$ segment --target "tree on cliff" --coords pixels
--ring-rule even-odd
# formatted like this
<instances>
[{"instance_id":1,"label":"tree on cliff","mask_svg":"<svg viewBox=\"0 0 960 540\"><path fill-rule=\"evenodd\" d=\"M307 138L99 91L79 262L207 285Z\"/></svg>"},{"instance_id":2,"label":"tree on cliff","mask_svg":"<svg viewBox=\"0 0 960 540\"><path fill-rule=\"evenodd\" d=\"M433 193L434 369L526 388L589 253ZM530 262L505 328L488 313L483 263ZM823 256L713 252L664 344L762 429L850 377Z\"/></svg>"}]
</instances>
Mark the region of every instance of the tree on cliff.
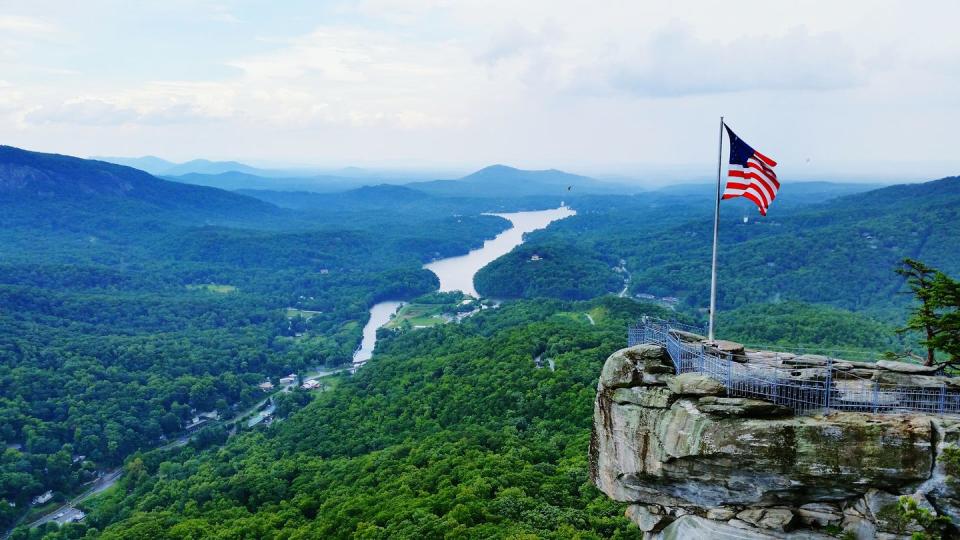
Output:
<instances>
[{"instance_id":1,"label":"tree on cliff","mask_svg":"<svg viewBox=\"0 0 960 540\"><path fill-rule=\"evenodd\" d=\"M923 365L930 366L938 364L936 357L936 351L947 353L948 359L938 363L952 366L960 362L960 283L952 279L945 274L919 261L906 258L897 272L907 278L907 283L919 304L913 309L906 325L900 332L921 331L925 337L920 342L928 349Z\"/></svg>"}]
</instances>

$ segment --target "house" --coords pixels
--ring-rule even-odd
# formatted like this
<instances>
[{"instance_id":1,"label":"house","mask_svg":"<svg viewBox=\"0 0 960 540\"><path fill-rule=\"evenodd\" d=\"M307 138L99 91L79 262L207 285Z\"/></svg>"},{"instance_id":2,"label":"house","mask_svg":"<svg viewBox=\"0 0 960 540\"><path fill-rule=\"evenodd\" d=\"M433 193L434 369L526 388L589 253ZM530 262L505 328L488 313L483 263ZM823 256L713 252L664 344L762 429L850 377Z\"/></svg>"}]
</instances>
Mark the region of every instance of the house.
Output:
<instances>
[{"instance_id":1,"label":"house","mask_svg":"<svg viewBox=\"0 0 960 540\"><path fill-rule=\"evenodd\" d=\"M296 380L297 378L295 374L290 374L286 376L279 379L280 384L285 385L293 384Z\"/></svg>"},{"instance_id":2,"label":"house","mask_svg":"<svg viewBox=\"0 0 960 540\"><path fill-rule=\"evenodd\" d=\"M195 416L191 420L185 427L186 430L193 430L209 421L207 418L202 418Z\"/></svg>"},{"instance_id":3,"label":"house","mask_svg":"<svg viewBox=\"0 0 960 540\"><path fill-rule=\"evenodd\" d=\"M302 388L310 390L310 389L314 389L318 388L320 384L319 380L314 379L306 381L302 384Z\"/></svg>"},{"instance_id":4,"label":"house","mask_svg":"<svg viewBox=\"0 0 960 540\"><path fill-rule=\"evenodd\" d=\"M273 383L268 380L268 381L263 382L258 385L258 388L266 392L272 390L274 387Z\"/></svg>"},{"instance_id":5,"label":"house","mask_svg":"<svg viewBox=\"0 0 960 540\"><path fill-rule=\"evenodd\" d=\"M82 511L78 509L72 509L69 515L64 519L64 523L70 523L82 521L85 518L86 514Z\"/></svg>"},{"instance_id":6,"label":"house","mask_svg":"<svg viewBox=\"0 0 960 540\"><path fill-rule=\"evenodd\" d=\"M656 296L652 294L646 293L639 293L635 295L637 296L635 297L646 300L652 300L656 299Z\"/></svg>"},{"instance_id":7,"label":"house","mask_svg":"<svg viewBox=\"0 0 960 540\"><path fill-rule=\"evenodd\" d=\"M38 505L43 504L51 500L53 496L52 490L49 490L44 493L33 498L31 502L32 505Z\"/></svg>"}]
</instances>

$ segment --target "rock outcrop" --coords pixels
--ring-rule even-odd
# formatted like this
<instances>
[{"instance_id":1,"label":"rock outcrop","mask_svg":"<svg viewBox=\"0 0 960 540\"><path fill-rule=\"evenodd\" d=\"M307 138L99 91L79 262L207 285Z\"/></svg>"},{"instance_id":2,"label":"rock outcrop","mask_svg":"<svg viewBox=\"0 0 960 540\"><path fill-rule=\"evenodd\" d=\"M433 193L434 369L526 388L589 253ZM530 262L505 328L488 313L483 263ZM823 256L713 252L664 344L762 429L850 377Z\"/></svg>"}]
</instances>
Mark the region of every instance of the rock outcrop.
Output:
<instances>
[{"instance_id":1,"label":"rock outcrop","mask_svg":"<svg viewBox=\"0 0 960 540\"><path fill-rule=\"evenodd\" d=\"M757 399L727 396L724 384L701 374L674 375L673 365L663 348L653 345L640 345L615 352L606 362L599 381L590 451L592 479L596 486L614 500L631 503L626 513L651 539L798 538L827 538L843 529L859 539L905 537L917 526L895 519L899 495L909 495L934 513L944 513L960 524L960 501L937 458L944 448L960 440L960 418L933 415L841 413L797 416L787 407ZM790 358L800 370L806 362L816 369L817 359ZM738 352L747 362L764 357L764 353ZM867 370L872 366L853 365L849 368Z\"/></svg>"}]
</instances>

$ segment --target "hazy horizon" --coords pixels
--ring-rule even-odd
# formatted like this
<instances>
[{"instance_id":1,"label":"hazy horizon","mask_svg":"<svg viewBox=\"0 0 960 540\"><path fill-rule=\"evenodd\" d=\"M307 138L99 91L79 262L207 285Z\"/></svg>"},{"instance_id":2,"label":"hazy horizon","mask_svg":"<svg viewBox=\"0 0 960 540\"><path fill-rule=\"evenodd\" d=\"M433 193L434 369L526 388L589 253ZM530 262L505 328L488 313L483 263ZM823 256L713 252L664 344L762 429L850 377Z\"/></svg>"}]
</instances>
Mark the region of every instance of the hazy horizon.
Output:
<instances>
[{"instance_id":1,"label":"hazy horizon","mask_svg":"<svg viewBox=\"0 0 960 540\"><path fill-rule=\"evenodd\" d=\"M138 4L136 11L112 0L82 4L6 1L0 23L0 141L28 149L84 156L159 156L178 163L194 159L235 160L260 166L324 168L354 167L465 173L496 162L526 169L554 168L596 177L708 179L715 165L718 116L722 115L747 142L779 160L782 178L914 181L960 173L960 161L951 161L959 112L960 36L952 29L960 4L932 1L921 10L904 1L834 3L817 1L770 4L764 2L655 4L387 0L292 2L267 7L235 1L185 1Z\"/></svg>"},{"instance_id":2,"label":"hazy horizon","mask_svg":"<svg viewBox=\"0 0 960 540\"><path fill-rule=\"evenodd\" d=\"M387 179L453 179L468 175L486 167L501 165L526 170L544 170L553 169L594 178L602 181L656 187L673 184L698 184L715 182L716 163L701 166L689 165L658 165L625 167L611 166L607 167L593 166L565 168L546 165L541 167L524 167L500 162L471 165L433 165L371 163L313 164L300 161L284 162L267 161L240 157L213 159L201 156L181 161L170 160L157 155L123 156L105 155L84 156L90 159L130 159L157 158L177 165L196 160L205 160L217 162L236 162L245 165L274 172L288 172L292 176L326 175L335 176L349 172ZM849 183L881 183L886 184L923 182L960 174L960 162L956 163L887 163L881 172L861 172L844 166L834 167L828 164L806 172L801 176L790 178L789 182L810 182L829 181ZM833 170L849 171L839 173Z\"/></svg>"}]
</instances>

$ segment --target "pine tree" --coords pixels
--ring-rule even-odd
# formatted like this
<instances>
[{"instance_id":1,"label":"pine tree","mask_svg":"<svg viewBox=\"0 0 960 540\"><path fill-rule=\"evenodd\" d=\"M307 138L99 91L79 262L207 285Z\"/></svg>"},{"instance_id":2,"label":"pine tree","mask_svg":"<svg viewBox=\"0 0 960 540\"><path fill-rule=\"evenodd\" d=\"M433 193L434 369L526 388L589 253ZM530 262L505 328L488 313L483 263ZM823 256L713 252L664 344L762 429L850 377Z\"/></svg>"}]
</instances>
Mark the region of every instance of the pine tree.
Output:
<instances>
[{"instance_id":1,"label":"pine tree","mask_svg":"<svg viewBox=\"0 0 960 540\"><path fill-rule=\"evenodd\" d=\"M907 283L919 304L913 309L906 325L900 332L919 331L926 337L920 342L928 349L924 365L931 366L936 364L936 351L942 351L950 357L941 364L953 364L960 361L960 284L943 273L918 261L911 259L904 259L897 273L907 278Z\"/></svg>"}]
</instances>

